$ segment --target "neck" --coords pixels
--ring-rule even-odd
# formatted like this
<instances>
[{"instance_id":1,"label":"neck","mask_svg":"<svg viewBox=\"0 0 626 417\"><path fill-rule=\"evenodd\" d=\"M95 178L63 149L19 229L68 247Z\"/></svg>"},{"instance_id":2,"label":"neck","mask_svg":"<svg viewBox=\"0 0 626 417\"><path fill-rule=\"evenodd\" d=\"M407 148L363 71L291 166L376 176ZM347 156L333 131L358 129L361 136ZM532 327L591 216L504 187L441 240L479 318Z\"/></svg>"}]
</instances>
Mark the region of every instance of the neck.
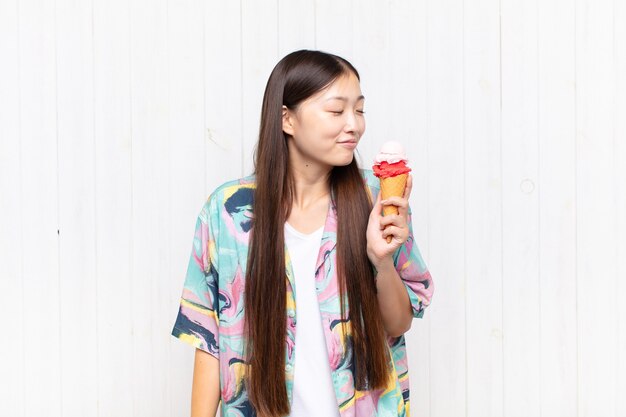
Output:
<instances>
[{"instance_id":1,"label":"neck","mask_svg":"<svg viewBox=\"0 0 626 417\"><path fill-rule=\"evenodd\" d=\"M302 211L311 208L328 200L330 192L330 176L333 166L322 164L307 157L299 152L295 146L292 139L288 140L290 176L292 176L294 185L294 192L292 204L292 208Z\"/></svg>"},{"instance_id":2,"label":"neck","mask_svg":"<svg viewBox=\"0 0 626 417\"><path fill-rule=\"evenodd\" d=\"M332 167L327 168L323 168L310 163L299 163L291 166L291 172L294 182L294 193L292 207L301 210L305 210L314 206L322 200L327 200L330 190L329 178Z\"/></svg>"},{"instance_id":3,"label":"neck","mask_svg":"<svg viewBox=\"0 0 626 417\"><path fill-rule=\"evenodd\" d=\"M306 210L325 200L330 193L330 173L333 167L326 165L322 165L303 157L294 149L290 149L290 158L289 163L291 172L294 182L294 193L292 207L301 210Z\"/></svg>"}]
</instances>

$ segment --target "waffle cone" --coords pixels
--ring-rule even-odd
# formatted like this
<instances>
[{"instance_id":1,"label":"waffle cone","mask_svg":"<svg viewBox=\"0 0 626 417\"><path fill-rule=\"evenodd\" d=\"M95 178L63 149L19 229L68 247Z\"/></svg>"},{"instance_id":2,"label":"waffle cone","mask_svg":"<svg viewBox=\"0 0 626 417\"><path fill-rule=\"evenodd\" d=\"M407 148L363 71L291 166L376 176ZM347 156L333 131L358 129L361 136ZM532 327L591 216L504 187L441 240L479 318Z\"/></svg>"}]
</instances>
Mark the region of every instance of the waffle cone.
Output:
<instances>
[{"instance_id":1,"label":"waffle cone","mask_svg":"<svg viewBox=\"0 0 626 417\"><path fill-rule=\"evenodd\" d=\"M381 196L383 200L393 196L403 197L408 175L407 173L380 179L381 192ZM383 215L399 214L397 206L393 205L383 205ZM391 242L392 236L387 236L387 243Z\"/></svg>"}]
</instances>

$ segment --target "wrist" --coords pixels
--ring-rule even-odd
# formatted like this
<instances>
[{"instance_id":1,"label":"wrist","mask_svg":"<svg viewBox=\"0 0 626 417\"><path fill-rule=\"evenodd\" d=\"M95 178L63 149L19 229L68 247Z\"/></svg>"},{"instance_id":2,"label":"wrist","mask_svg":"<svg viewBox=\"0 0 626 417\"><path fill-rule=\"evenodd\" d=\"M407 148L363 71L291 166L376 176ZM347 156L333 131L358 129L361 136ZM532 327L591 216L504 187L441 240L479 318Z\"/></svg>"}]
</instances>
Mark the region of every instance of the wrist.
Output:
<instances>
[{"instance_id":1,"label":"wrist","mask_svg":"<svg viewBox=\"0 0 626 417\"><path fill-rule=\"evenodd\" d=\"M379 260L372 261L372 263L377 273L382 273L395 269L395 264L394 266L393 260L391 256L381 259L377 259Z\"/></svg>"}]
</instances>

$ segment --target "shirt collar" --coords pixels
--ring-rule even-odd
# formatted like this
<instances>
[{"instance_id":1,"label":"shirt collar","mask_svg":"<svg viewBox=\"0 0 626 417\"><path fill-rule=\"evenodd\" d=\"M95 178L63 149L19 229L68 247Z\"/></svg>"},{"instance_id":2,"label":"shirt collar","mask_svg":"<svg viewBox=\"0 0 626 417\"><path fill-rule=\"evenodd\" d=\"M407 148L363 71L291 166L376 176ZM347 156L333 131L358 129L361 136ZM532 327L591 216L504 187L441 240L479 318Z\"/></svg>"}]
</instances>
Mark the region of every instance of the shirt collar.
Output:
<instances>
[{"instance_id":1,"label":"shirt collar","mask_svg":"<svg viewBox=\"0 0 626 417\"><path fill-rule=\"evenodd\" d=\"M327 255L336 247L337 229L337 217L336 206L334 202L334 198L331 196L323 233L315 269L316 271L321 267Z\"/></svg>"}]
</instances>

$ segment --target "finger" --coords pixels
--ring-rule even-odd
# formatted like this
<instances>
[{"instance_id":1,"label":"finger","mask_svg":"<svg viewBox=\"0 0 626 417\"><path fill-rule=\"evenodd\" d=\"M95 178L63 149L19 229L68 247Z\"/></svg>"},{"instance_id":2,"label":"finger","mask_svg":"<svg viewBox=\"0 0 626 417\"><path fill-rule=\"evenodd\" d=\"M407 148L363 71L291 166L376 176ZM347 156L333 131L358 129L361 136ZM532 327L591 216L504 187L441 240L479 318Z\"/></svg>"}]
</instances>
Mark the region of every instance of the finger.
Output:
<instances>
[{"instance_id":1,"label":"finger","mask_svg":"<svg viewBox=\"0 0 626 417\"><path fill-rule=\"evenodd\" d=\"M409 174L407 180L404 193L403 198L406 204L400 207L399 208L399 214L403 216L406 220L408 212L408 203L412 188L413 181L412 176L413 175Z\"/></svg>"},{"instance_id":2,"label":"finger","mask_svg":"<svg viewBox=\"0 0 626 417\"><path fill-rule=\"evenodd\" d=\"M413 184L412 175L409 173L407 177L407 181L405 187L403 198L407 199L408 200L411 193L412 188Z\"/></svg>"},{"instance_id":3,"label":"finger","mask_svg":"<svg viewBox=\"0 0 626 417\"><path fill-rule=\"evenodd\" d=\"M406 222L402 216L394 214L389 214L391 215L384 216L379 219L379 224L380 222L381 229L391 224L398 227L402 227L407 224L406 223Z\"/></svg>"},{"instance_id":4,"label":"finger","mask_svg":"<svg viewBox=\"0 0 626 417\"><path fill-rule=\"evenodd\" d=\"M392 237L398 238L402 240L405 234L404 229L401 228L394 225L388 225L382 232L382 236L385 240L388 236L394 236Z\"/></svg>"},{"instance_id":5,"label":"finger","mask_svg":"<svg viewBox=\"0 0 626 417\"><path fill-rule=\"evenodd\" d=\"M382 201L382 205L393 205L397 207L398 213L401 216L405 219L407 219L408 207L408 200L395 196L394 197L390 197Z\"/></svg>"},{"instance_id":6,"label":"finger","mask_svg":"<svg viewBox=\"0 0 626 417\"><path fill-rule=\"evenodd\" d=\"M397 196L391 196L380 203L383 205L393 205L398 207L399 208L407 208L408 204L408 200L404 198Z\"/></svg>"}]
</instances>

